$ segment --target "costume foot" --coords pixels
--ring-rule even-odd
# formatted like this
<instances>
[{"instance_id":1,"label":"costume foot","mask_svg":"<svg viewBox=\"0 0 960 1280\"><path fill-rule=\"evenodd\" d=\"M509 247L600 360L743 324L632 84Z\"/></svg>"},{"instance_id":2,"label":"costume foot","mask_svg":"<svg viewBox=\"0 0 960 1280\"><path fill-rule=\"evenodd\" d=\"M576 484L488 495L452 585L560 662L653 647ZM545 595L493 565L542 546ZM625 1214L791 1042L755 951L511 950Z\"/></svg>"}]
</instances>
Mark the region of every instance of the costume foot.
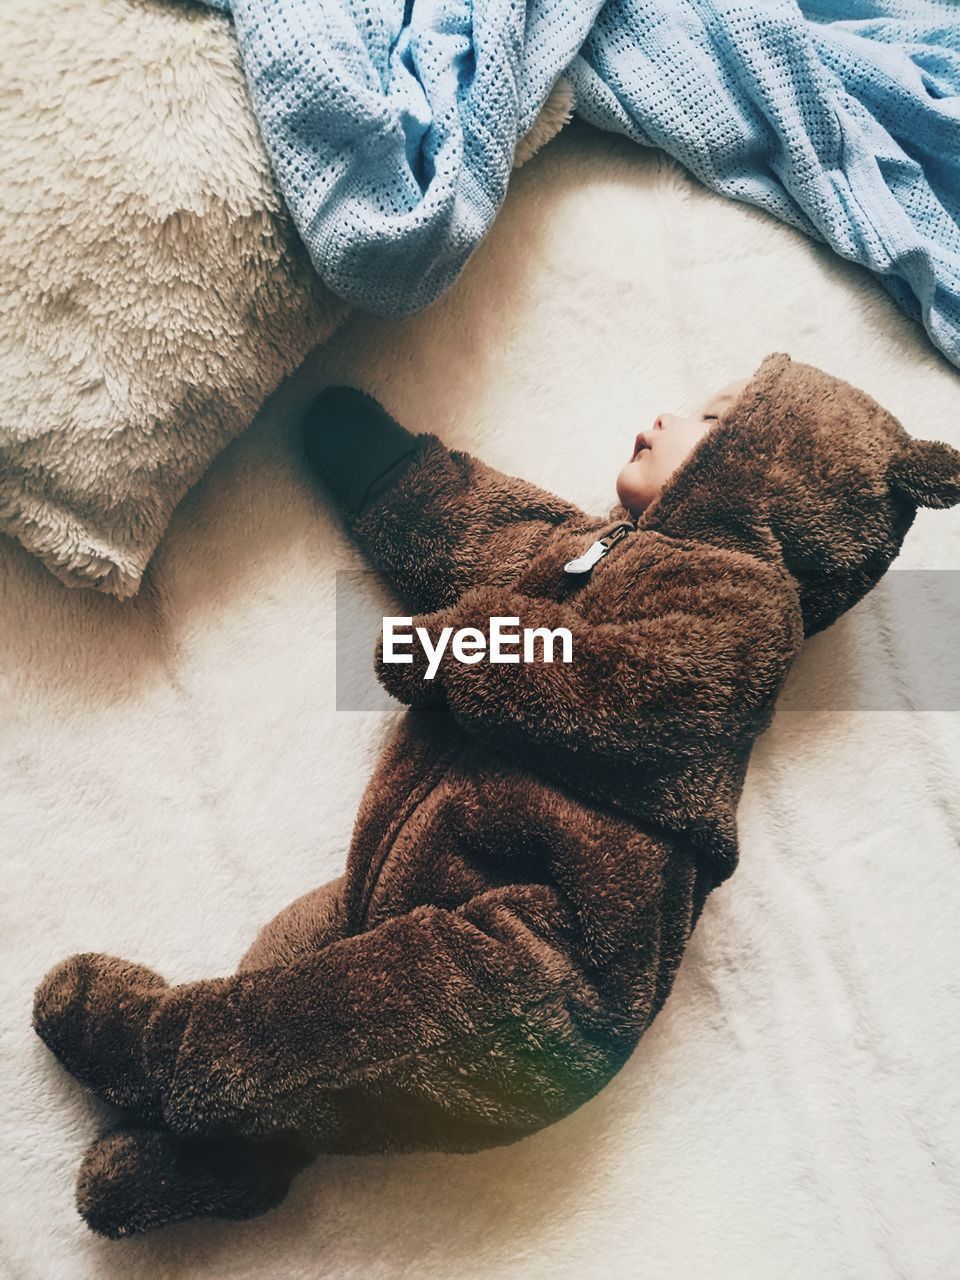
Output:
<instances>
[{"instance_id":1,"label":"costume foot","mask_svg":"<svg viewBox=\"0 0 960 1280\"><path fill-rule=\"evenodd\" d=\"M204 1216L238 1219L253 1217L275 1207L284 1198L294 1176L310 1159L276 1143L259 1145L239 1139L207 1140L180 1137L168 1131L130 1128L112 1131L91 1146L81 1165L77 1182L77 1208L92 1232L115 1239L149 1231L174 1222Z\"/></svg>"},{"instance_id":2,"label":"costume foot","mask_svg":"<svg viewBox=\"0 0 960 1280\"><path fill-rule=\"evenodd\" d=\"M38 1035L76 1079L113 1105L151 1113L158 1102L146 1076L143 1060L143 1041L148 1021L170 989L162 978L146 967L101 954L85 953L70 957L50 971L36 991L32 1022Z\"/></svg>"}]
</instances>

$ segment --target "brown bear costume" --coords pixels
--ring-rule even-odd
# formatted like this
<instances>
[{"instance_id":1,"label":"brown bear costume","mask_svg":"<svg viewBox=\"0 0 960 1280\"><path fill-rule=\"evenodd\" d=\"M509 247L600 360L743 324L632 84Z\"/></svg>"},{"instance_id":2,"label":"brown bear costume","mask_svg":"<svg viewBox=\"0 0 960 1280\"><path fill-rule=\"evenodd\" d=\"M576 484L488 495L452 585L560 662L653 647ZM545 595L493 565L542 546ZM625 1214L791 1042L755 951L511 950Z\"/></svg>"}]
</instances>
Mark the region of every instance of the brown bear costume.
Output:
<instances>
[{"instance_id":1,"label":"brown bear costume","mask_svg":"<svg viewBox=\"0 0 960 1280\"><path fill-rule=\"evenodd\" d=\"M379 667L387 688L412 707L367 787L343 877L301 898L265 927L234 976L171 986L144 967L94 953L71 957L50 973L37 992L33 1021L40 1036L79 1081L133 1116L93 1145L80 1170L77 1204L92 1230L117 1237L197 1215L248 1217L279 1203L295 1173L318 1152L466 1151L513 1141L564 1117L598 1092L621 1068L666 998L705 898L737 865L736 811L749 755L805 637L829 625L874 585L897 554L918 506L948 506L960 501L960 453L944 444L914 440L868 395L780 354L766 359L725 419L711 430L636 523L620 508L605 522L426 436L412 437L360 393L341 390L320 397L307 450L337 492L354 534L435 636L444 625L488 627L491 616L519 617L521 626L568 628L573 637L572 664L463 665L446 652L434 681L423 680L425 661ZM563 571L595 541L609 534L607 554L586 574Z\"/></svg>"}]
</instances>

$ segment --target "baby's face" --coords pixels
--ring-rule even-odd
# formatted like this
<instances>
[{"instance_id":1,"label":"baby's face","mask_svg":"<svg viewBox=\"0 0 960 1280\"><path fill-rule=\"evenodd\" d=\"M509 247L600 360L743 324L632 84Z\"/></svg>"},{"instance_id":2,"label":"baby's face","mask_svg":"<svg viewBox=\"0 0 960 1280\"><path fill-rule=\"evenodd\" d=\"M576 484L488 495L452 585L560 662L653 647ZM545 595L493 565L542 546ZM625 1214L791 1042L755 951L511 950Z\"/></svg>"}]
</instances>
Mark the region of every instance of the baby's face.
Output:
<instances>
[{"instance_id":1,"label":"baby's face","mask_svg":"<svg viewBox=\"0 0 960 1280\"><path fill-rule=\"evenodd\" d=\"M680 416L670 413L661 414L648 430L638 432L630 459L620 472L617 481L618 500L636 517L658 497L668 479L686 460L694 448L715 423L730 409L746 386L749 378L725 384L689 416Z\"/></svg>"}]
</instances>

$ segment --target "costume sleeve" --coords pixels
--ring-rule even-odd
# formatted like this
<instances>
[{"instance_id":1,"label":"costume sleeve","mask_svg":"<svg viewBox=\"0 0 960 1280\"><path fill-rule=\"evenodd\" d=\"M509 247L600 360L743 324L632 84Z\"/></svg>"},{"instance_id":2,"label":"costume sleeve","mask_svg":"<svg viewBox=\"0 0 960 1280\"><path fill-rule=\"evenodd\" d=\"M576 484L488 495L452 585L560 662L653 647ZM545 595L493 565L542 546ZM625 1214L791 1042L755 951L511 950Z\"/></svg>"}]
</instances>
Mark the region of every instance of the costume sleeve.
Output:
<instances>
[{"instance_id":1,"label":"costume sleeve","mask_svg":"<svg viewBox=\"0 0 960 1280\"><path fill-rule=\"evenodd\" d=\"M507 583L515 579L556 528L570 520L589 521L577 507L525 481L497 471L464 452L450 451L434 436L409 434L374 400L350 388L332 388L318 399L307 418L307 454L336 494L353 535L370 558L415 609L432 610L452 604L464 591L483 582Z\"/></svg>"},{"instance_id":2,"label":"costume sleeve","mask_svg":"<svg viewBox=\"0 0 960 1280\"><path fill-rule=\"evenodd\" d=\"M741 740L745 727L761 728L802 639L797 607L763 584L753 571L712 580L702 599L691 593L670 607L651 599L649 613L626 621L592 622L569 604L531 598L504 588L481 588L469 592L451 608L412 621L427 630L434 648L444 628L474 627L489 634L492 616L515 619L514 632L525 628L566 629L570 636L571 661L562 663L560 646L555 640L553 662L543 661L543 650L535 644L534 661L495 665L485 658L470 665L458 660L449 641L432 680L425 679L429 658L417 641L405 649L415 660L405 665L384 664L381 644L378 666L381 682L400 700L415 705L444 700L457 721L474 736L521 758L527 756L570 781L588 783L584 790L600 796L604 771L623 779L639 759L675 759L687 752L698 753L707 742Z\"/></svg>"}]
</instances>

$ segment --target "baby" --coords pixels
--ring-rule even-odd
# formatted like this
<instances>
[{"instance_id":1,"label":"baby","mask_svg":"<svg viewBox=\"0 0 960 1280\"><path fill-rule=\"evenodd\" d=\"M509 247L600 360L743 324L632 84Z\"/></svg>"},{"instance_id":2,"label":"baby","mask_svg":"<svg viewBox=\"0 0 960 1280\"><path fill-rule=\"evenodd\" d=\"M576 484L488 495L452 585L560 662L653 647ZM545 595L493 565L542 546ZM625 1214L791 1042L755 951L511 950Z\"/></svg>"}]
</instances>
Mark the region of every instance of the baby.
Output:
<instances>
[{"instance_id":1,"label":"baby","mask_svg":"<svg viewBox=\"0 0 960 1280\"><path fill-rule=\"evenodd\" d=\"M706 433L735 403L748 384L748 379L729 383L717 391L687 418L668 413L658 416L650 431L640 431L636 437L630 461L624 467L617 478L617 495L623 505L632 516L636 517L658 497L667 481L686 459Z\"/></svg>"},{"instance_id":2,"label":"baby","mask_svg":"<svg viewBox=\"0 0 960 1280\"><path fill-rule=\"evenodd\" d=\"M874 585L897 554L918 507L960 502L960 454L945 444L914 440L870 397L823 373L776 354L749 381L727 386L690 419L664 415L639 436L618 480L619 505L606 521L425 436L411 436L370 399L346 388L322 394L307 422L307 453L338 497L350 529L436 638L445 626L486 628L496 615L533 627L568 628L574 642L572 663L466 664L445 651L434 680L424 680L425 655L379 668L386 687L411 708L366 790L343 876L295 901L263 929L234 976L171 986L147 968L100 954L75 955L54 969L36 992L35 1029L75 1077L130 1116L90 1148L78 1176L78 1207L92 1230L114 1238L193 1216L250 1217L279 1203L297 1172L318 1152L465 1151L511 1142L570 1114L617 1074L665 1000L706 897L737 865L736 809L750 753L805 637L829 625Z\"/></svg>"}]
</instances>

